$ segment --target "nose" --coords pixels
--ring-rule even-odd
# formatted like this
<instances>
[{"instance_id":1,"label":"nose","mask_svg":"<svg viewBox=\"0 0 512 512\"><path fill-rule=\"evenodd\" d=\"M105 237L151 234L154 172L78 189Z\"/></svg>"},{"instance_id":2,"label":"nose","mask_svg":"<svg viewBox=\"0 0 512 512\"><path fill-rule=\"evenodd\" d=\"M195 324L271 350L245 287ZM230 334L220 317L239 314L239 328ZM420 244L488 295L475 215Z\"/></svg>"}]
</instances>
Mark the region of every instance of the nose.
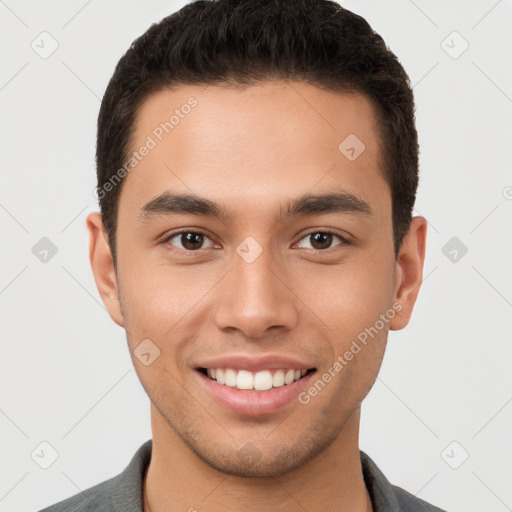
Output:
<instances>
[{"instance_id":1,"label":"nose","mask_svg":"<svg viewBox=\"0 0 512 512\"><path fill-rule=\"evenodd\" d=\"M239 330L248 338L260 338L265 336L269 330L291 330L297 323L299 317L297 299L291 290L293 283L287 283L286 272L279 271L279 266L276 262L272 262L269 251L264 250L255 261L249 262L235 253L232 269L222 281L217 293L214 319L218 328L222 330Z\"/></svg>"}]
</instances>

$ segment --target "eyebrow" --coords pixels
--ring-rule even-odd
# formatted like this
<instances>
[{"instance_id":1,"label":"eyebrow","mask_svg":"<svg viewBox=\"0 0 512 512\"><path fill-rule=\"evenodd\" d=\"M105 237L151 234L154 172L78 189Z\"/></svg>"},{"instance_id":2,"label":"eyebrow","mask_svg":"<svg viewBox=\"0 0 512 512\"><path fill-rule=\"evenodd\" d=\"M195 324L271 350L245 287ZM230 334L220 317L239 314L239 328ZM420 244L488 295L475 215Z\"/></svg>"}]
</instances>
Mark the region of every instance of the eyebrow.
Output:
<instances>
[{"instance_id":1,"label":"eyebrow","mask_svg":"<svg viewBox=\"0 0 512 512\"><path fill-rule=\"evenodd\" d=\"M360 198L350 193L343 191L316 195L309 193L288 202L278 208L275 217L276 223L290 217L316 215L322 215L334 213L353 214L372 216L373 212L369 204ZM139 218L140 222L145 222L156 216L176 214L203 215L227 221L234 216L229 209L210 200L196 195L184 194L177 194L167 191L152 199L142 207Z\"/></svg>"}]
</instances>

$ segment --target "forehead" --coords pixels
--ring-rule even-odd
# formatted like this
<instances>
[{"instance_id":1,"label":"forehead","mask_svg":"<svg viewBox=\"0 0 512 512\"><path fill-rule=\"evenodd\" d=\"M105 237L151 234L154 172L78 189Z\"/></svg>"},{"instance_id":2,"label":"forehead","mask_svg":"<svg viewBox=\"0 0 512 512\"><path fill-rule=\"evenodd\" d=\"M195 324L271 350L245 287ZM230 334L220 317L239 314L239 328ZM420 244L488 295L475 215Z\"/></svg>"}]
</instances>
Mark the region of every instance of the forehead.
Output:
<instances>
[{"instance_id":1,"label":"forehead","mask_svg":"<svg viewBox=\"0 0 512 512\"><path fill-rule=\"evenodd\" d=\"M279 81L263 83L247 87L210 85L206 86L182 86L157 92L148 97L138 109L130 153L139 151L145 146L150 148L129 172L121 195L140 206L166 189L181 192L192 192L223 203L255 201L263 207L273 199L272 191L277 190L287 195L323 192L339 186L371 203L382 201L383 193L391 196L382 172L379 130L376 113L371 102L363 94L330 92L304 83Z\"/></svg>"}]
</instances>

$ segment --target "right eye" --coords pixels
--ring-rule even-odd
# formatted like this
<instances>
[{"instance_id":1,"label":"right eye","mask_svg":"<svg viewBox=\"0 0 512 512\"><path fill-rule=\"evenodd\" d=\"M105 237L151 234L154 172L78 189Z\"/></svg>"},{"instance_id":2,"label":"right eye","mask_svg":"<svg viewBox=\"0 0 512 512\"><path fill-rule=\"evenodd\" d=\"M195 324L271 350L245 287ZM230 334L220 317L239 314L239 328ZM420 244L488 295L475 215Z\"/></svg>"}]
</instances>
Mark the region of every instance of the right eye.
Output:
<instances>
[{"instance_id":1,"label":"right eye","mask_svg":"<svg viewBox=\"0 0 512 512\"><path fill-rule=\"evenodd\" d=\"M203 248L209 248L214 247L214 243L212 242L207 235L199 232L189 231L181 231L177 233L174 233L167 237L162 243L168 243L173 246L181 250L195 252ZM210 245L207 247L202 247L204 242L206 239L210 241ZM176 239L176 241L172 241Z\"/></svg>"}]
</instances>

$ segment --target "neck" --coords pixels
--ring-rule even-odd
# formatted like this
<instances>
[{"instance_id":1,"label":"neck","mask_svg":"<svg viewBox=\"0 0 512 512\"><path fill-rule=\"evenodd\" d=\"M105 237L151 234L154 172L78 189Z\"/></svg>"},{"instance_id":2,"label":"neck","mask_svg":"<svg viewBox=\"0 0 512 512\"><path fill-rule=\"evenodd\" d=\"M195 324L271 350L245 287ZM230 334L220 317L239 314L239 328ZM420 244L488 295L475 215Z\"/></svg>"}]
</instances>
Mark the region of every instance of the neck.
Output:
<instances>
[{"instance_id":1,"label":"neck","mask_svg":"<svg viewBox=\"0 0 512 512\"><path fill-rule=\"evenodd\" d=\"M371 502L363 478L358 445L360 410L356 411L349 419L340 433L327 449L299 468L281 476L265 478L250 478L227 475L210 466L197 457L174 432L156 409L152 406L152 421L153 439L151 460L144 480L144 512L158 512L180 510L194 511L203 509L212 512L227 512L243 510L247 512L289 512L309 510L321 510L341 512L372 512Z\"/></svg>"}]
</instances>

